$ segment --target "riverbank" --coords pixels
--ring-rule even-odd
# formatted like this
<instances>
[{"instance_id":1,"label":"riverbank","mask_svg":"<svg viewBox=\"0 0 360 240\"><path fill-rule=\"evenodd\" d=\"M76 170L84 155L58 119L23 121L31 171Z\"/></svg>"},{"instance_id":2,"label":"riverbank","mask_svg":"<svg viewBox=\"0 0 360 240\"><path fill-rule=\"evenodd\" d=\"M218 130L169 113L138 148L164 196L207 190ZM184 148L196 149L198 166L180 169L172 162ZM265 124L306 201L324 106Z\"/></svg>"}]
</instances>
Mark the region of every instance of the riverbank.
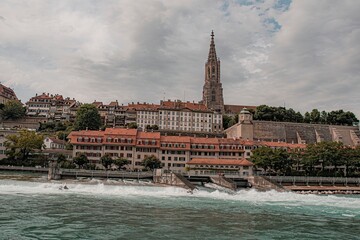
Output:
<instances>
[{"instance_id":1,"label":"riverbank","mask_svg":"<svg viewBox=\"0 0 360 240\"><path fill-rule=\"evenodd\" d=\"M285 186L284 188L288 190L296 193L305 194L324 194L328 195L335 194L360 194L360 187L342 186Z\"/></svg>"}]
</instances>

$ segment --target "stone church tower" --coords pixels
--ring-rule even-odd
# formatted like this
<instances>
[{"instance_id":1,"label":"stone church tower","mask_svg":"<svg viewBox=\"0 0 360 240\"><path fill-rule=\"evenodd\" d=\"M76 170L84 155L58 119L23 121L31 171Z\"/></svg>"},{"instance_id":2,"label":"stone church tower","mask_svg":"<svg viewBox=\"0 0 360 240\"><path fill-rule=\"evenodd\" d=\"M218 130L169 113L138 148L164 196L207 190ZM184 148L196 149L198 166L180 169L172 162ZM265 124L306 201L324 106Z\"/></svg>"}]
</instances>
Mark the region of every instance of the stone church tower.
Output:
<instances>
[{"instance_id":1,"label":"stone church tower","mask_svg":"<svg viewBox=\"0 0 360 240\"><path fill-rule=\"evenodd\" d=\"M208 58L207 62L205 64L205 83L203 89L203 102L208 108L221 113L225 113L224 112L223 89L220 80L220 60L217 58L214 40L214 34L212 30L211 36L211 40Z\"/></svg>"}]
</instances>

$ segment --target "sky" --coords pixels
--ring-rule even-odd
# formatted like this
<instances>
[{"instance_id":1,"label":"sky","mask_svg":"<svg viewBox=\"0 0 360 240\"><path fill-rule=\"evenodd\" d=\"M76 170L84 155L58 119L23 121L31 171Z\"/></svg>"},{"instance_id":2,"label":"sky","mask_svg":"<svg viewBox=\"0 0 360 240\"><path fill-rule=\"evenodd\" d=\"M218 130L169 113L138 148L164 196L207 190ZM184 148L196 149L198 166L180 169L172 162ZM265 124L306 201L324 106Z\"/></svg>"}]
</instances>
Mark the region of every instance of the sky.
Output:
<instances>
[{"instance_id":1,"label":"sky","mask_svg":"<svg viewBox=\"0 0 360 240\"><path fill-rule=\"evenodd\" d=\"M24 102L37 93L61 94L85 102L101 101L105 103L116 100L120 103L139 102L159 103L163 99L201 101L204 81L204 66L209 51L210 33L214 29L217 54L221 61L221 77L225 104L284 106L303 113L315 108L328 111L342 109L353 112L360 118L360 83L360 1L350 0L230 0L223 1L215 0L106 0L102 1L92 0L0 0L0 82L14 89L18 97Z\"/></svg>"}]
</instances>

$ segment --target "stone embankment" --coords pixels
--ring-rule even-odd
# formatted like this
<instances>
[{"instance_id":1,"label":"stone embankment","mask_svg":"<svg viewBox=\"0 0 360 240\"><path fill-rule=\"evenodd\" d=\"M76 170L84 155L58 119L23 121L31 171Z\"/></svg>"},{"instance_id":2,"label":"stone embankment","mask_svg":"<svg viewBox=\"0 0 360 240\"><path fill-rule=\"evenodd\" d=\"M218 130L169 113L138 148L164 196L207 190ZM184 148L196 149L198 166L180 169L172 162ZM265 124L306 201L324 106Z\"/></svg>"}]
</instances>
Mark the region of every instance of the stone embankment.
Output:
<instances>
[{"instance_id":1,"label":"stone embankment","mask_svg":"<svg viewBox=\"0 0 360 240\"><path fill-rule=\"evenodd\" d=\"M275 190L280 192L284 192L289 191L280 185L274 182L270 181L264 177L262 176L250 176L252 177L248 177L249 184L250 182L252 186L252 187L256 189L256 190L263 191Z\"/></svg>"}]
</instances>

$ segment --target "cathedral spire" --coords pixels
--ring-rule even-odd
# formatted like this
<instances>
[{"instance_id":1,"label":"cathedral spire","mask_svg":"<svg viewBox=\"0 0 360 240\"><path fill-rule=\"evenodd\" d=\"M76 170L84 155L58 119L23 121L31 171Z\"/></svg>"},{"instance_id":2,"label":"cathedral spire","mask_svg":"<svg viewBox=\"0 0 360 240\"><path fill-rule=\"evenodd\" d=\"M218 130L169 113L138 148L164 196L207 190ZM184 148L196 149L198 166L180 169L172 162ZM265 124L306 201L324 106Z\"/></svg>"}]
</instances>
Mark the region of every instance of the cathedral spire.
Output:
<instances>
[{"instance_id":1,"label":"cathedral spire","mask_svg":"<svg viewBox=\"0 0 360 240\"><path fill-rule=\"evenodd\" d=\"M211 35L211 40L209 52L208 59L208 61L216 61L217 59L215 46L214 39L214 33L212 30Z\"/></svg>"},{"instance_id":2,"label":"cathedral spire","mask_svg":"<svg viewBox=\"0 0 360 240\"><path fill-rule=\"evenodd\" d=\"M203 102L208 108L221 113L224 113L224 109L223 92L222 85L220 79L220 60L217 58L216 53L214 39L214 33L212 30L211 35L211 40L208 58L207 62L205 64L205 81L203 89Z\"/></svg>"}]
</instances>

